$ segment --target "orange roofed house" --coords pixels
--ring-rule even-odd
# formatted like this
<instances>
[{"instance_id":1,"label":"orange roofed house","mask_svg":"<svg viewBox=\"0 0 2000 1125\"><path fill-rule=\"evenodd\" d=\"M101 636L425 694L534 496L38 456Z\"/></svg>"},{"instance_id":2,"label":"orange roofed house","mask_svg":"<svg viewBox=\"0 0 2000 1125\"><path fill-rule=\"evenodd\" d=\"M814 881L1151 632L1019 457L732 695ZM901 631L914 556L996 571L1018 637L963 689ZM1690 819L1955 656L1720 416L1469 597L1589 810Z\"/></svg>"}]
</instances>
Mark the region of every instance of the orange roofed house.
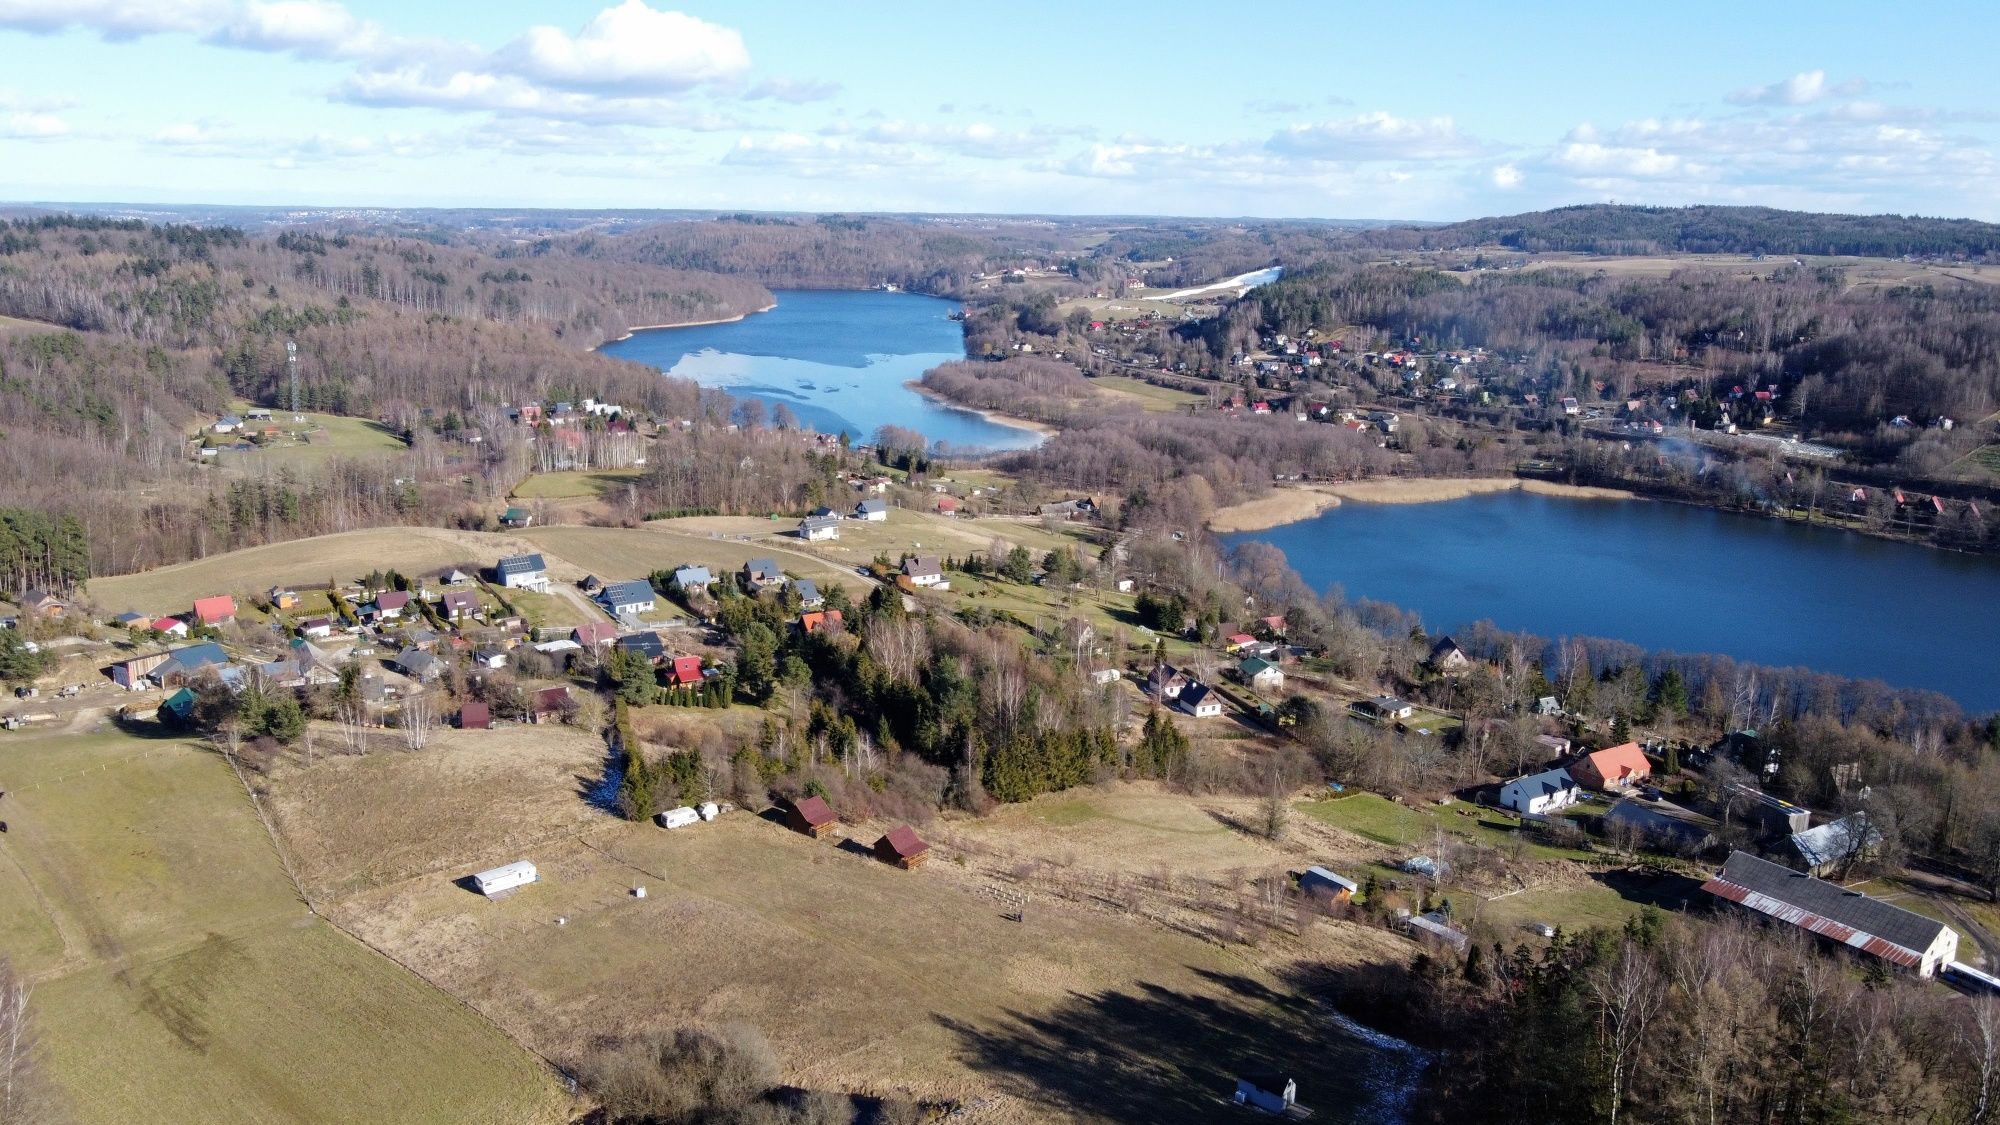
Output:
<instances>
[{"instance_id":1,"label":"orange roofed house","mask_svg":"<svg viewBox=\"0 0 2000 1125\"><path fill-rule=\"evenodd\" d=\"M202 626L214 626L228 623L233 620L236 614L236 603L231 595L219 595L195 600L193 607L195 615Z\"/></svg>"},{"instance_id":2,"label":"orange roofed house","mask_svg":"<svg viewBox=\"0 0 2000 1125\"><path fill-rule=\"evenodd\" d=\"M1569 772L1581 785L1601 791L1607 791L1626 788L1642 782L1650 776L1651 768L1646 756L1636 743L1628 742L1588 754L1569 767Z\"/></svg>"}]
</instances>

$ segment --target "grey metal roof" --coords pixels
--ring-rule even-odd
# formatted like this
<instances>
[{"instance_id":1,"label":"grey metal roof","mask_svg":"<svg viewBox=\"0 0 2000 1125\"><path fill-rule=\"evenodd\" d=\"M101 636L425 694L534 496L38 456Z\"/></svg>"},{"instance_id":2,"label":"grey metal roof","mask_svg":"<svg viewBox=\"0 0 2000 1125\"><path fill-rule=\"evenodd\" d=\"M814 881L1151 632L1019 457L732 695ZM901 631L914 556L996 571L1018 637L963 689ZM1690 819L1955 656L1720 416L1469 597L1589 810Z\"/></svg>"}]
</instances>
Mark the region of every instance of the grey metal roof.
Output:
<instances>
[{"instance_id":1,"label":"grey metal roof","mask_svg":"<svg viewBox=\"0 0 2000 1125\"><path fill-rule=\"evenodd\" d=\"M1809 867L1820 867L1840 861L1880 840L1880 833L1868 825L1865 813L1854 813L1846 817L1791 835L1790 844Z\"/></svg>"},{"instance_id":2,"label":"grey metal roof","mask_svg":"<svg viewBox=\"0 0 2000 1125\"><path fill-rule=\"evenodd\" d=\"M656 602L656 595L649 582L642 580L633 580L612 583L605 586L600 595L602 601L612 606L648 604Z\"/></svg>"},{"instance_id":3,"label":"grey metal roof","mask_svg":"<svg viewBox=\"0 0 2000 1125\"><path fill-rule=\"evenodd\" d=\"M1515 779L1507 783L1505 787L1519 786L1530 796L1549 796L1562 792L1579 788L1578 784L1566 769L1556 768Z\"/></svg>"},{"instance_id":4,"label":"grey metal roof","mask_svg":"<svg viewBox=\"0 0 2000 1125\"><path fill-rule=\"evenodd\" d=\"M1942 923L1740 851L1731 853L1721 872L1705 884L1703 889L1755 910L1901 963L1912 964L1949 928Z\"/></svg>"},{"instance_id":5,"label":"grey metal roof","mask_svg":"<svg viewBox=\"0 0 2000 1125\"><path fill-rule=\"evenodd\" d=\"M677 584L684 587L690 585L706 585L712 581L712 577L708 569L704 566L684 566L677 569L674 574L674 579Z\"/></svg>"}]
</instances>

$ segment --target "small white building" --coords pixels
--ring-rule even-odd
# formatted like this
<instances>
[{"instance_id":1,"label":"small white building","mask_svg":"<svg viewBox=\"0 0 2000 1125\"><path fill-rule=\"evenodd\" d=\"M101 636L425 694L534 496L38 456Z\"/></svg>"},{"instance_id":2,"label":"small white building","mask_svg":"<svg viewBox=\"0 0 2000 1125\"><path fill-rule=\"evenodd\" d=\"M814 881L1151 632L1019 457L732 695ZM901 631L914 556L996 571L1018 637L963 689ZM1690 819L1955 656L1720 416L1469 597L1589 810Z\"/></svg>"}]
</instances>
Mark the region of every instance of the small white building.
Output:
<instances>
[{"instance_id":1,"label":"small white building","mask_svg":"<svg viewBox=\"0 0 2000 1125\"><path fill-rule=\"evenodd\" d=\"M1096 670L1090 674L1091 681L1098 685L1105 685L1118 682L1123 676L1118 668L1105 668Z\"/></svg>"},{"instance_id":2,"label":"small white building","mask_svg":"<svg viewBox=\"0 0 2000 1125\"><path fill-rule=\"evenodd\" d=\"M697 824L703 819L696 808L685 806L659 812L655 818L660 827L667 829L675 829Z\"/></svg>"},{"instance_id":3,"label":"small white building","mask_svg":"<svg viewBox=\"0 0 2000 1125\"><path fill-rule=\"evenodd\" d=\"M888 520L888 509L885 500L872 498L862 500L856 507L853 518L865 521L879 522Z\"/></svg>"},{"instance_id":4,"label":"small white building","mask_svg":"<svg viewBox=\"0 0 2000 1125\"><path fill-rule=\"evenodd\" d=\"M701 820L710 821L717 819L720 811L719 806L714 802L705 802L696 808Z\"/></svg>"},{"instance_id":5,"label":"small white building","mask_svg":"<svg viewBox=\"0 0 2000 1125\"><path fill-rule=\"evenodd\" d=\"M1500 791L1500 805L1526 815L1548 815L1575 804L1582 799L1584 792L1567 770L1558 768L1520 777L1506 783Z\"/></svg>"},{"instance_id":6,"label":"small white building","mask_svg":"<svg viewBox=\"0 0 2000 1125\"><path fill-rule=\"evenodd\" d=\"M474 874L471 878L474 888L484 895L491 896L538 881L539 876L536 866L530 861L523 860Z\"/></svg>"},{"instance_id":7,"label":"small white building","mask_svg":"<svg viewBox=\"0 0 2000 1125\"><path fill-rule=\"evenodd\" d=\"M800 521L797 530L799 537L808 541L819 541L836 540L840 538L840 521L838 516L808 516Z\"/></svg>"},{"instance_id":8,"label":"small white building","mask_svg":"<svg viewBox=\"0 0 2000 1125\"><path fill-rule=\"evenodd\" d=\"M1203 683L1192 682L1177 695L1176 702L1180 709L1194 716L1203 718L1220 716L1224 710L1220 695Z\"/></svg>"}]
</instances>

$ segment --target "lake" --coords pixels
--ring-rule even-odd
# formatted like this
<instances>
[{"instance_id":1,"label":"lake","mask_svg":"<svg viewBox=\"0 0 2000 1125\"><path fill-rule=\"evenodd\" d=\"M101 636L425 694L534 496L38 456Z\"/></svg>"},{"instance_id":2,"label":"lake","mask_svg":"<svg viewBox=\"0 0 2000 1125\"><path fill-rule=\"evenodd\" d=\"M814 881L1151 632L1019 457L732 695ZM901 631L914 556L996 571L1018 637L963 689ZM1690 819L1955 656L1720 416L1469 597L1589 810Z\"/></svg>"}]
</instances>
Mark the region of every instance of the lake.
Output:
<instances>
[{"instance_id":1,"label":"lake","mask_svg":"<svg viewBox=\"0 0 2000 1125\"><path fill-rule=\"evenodd\" d=\"M2000 661L1996 661L1992 613L2000 604L2000 559L1949 553L1828 529L1646 500L1586 500L1505 491L1440 503L1401 505L1346 503L1313 519L1263 531L1224 536L1227 543L1258 539L1283 549L1295 569L1318 590L1341 585L1349 597L1386 601L1420 613L1432 635L1482 619L1546 637L1589 635L1625 640L1654 650L1718 653L1769 666L1793 666L1945 693L1977 713L2000 709Z\"/></svg>"},{"instance_id":2,"label":"lake","mask_svg":"<svg viewBox=\"0 0 2000 1125\"><path fill-rule=\"evenodd\" d=\"M783 403L802 424L824 433L844 432L862 440L887 423L904 427L956 449L1019 449L1040 442L1037 432L994 422L977 413L935 402L906 385L936 365L966 358L961 326L947 317L960 307L955 302L897 291L776 291L777 307L731 323L643 330L600 349L606 354L655 366L665 372L772 406Z\"/></svg>"}]
</instances>

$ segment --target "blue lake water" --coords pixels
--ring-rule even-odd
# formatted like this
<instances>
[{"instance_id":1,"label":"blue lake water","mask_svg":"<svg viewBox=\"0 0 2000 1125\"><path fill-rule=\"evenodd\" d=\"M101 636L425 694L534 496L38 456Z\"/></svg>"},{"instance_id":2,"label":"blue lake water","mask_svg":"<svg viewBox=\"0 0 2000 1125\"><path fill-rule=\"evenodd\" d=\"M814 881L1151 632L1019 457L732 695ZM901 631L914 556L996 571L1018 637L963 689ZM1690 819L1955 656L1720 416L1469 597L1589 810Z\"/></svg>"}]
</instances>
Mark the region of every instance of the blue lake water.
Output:
<instances>
[{"instance_id":1,"label":"blue lake water","mask_svg":"<svg viewBox=\"0 0 2000 1125\"><path fill-rule=\"evenodd\" d=\"M1833 530L1652 501L1582 500L1505 492L1440 503L1405 505L1347 503L1310 520L1264 531L1225 536L1229 542L1257 539L1282 548L1293 566L1316 589L1341 585L1349 597L1386 601L1420 613L1432 634L1482 620L1548 637L1587 635L1621 639L1655 650L1719 653L1769 666L1793 666L1943 692L1977 713L2000 709L2000 658L1996 657L1993 615L2000 606L2000 559L1955 554Z\"/></svg>"},{"instance_id":2,"label":"blue lake water","mask_svg":"<svg viewBox=\"0 0 2000 1125\"><path fill-rule=\"evenodd\" d=\"M931 400L905 385L939 364L965 358L961 326L946 318L959 307L955 302L914 294L873 291L778 291L776 308L725 324L645 330L601 349L608 355L649 364L669 373L770 406L782 403L804 424L824 433L844 432L863 440L888 423L914 430L956 449L1019 449L1037 444L1040 435Z\"/></svg>"}]
</instances>

